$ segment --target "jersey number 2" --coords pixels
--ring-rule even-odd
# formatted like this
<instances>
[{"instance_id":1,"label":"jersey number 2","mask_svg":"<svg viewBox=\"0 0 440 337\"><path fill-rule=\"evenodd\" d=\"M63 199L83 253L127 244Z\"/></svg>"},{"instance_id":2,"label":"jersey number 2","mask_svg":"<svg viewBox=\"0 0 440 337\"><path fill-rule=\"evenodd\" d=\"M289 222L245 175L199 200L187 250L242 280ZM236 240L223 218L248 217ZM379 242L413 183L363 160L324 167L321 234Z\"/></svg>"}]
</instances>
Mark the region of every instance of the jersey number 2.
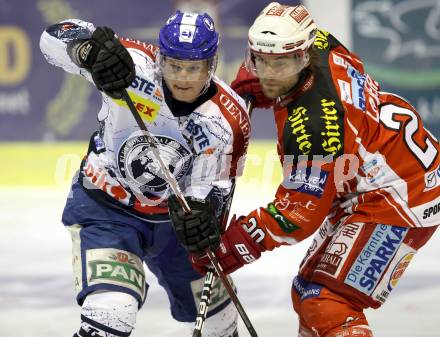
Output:
<instances>
[{"instance_id":1,"label":"jersey number 2","mask_svg":"<svg viewBox=\"0 0 440 337\"><path fill-rule=\"evenodd\" d=\"M390 104L384 106L381 108L380 117L381 122L387 127L393 130L399 131L403 124L404 132L404 138L407 145L410 150L415 156L427 171L434 161L438 153L436 147L427 136L424 140L426 144L424 149L417 144L416 143L413 138L419 129L419 125L417 115L411 110ZM403 123L400 121L396 121L393 117L396 115L401 115L410 117L409 121Z\"/></svg>"}]
</instances>

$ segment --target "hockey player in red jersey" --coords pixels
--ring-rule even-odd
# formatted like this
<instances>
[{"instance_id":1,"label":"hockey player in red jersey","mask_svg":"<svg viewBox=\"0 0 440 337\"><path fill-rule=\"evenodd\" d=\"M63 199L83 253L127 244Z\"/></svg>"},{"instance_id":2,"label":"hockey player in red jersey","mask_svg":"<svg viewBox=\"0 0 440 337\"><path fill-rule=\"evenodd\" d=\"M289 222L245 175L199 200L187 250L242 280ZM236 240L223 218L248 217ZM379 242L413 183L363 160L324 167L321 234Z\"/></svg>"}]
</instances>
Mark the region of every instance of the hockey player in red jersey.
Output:
<instances>
[{"instance_id":1,"label":"hockey player in red jersey","mask_svg":"<svg viewBox=\"0 0 440 337\"><path fill-rule=\"evenodd\" d=\"M365 308L378 308L385 302L414 255L430 238L440 223L440 161L438 140L424 128L418 112L406 101L397 95L380 91L380 86L364 70L361 60L327 32L317 28L305 6L287 6L272 2L259 14L249 31L249 46L245 62L231 86L241 95L253 94L255 107L273 107L278 139L277 145L284 176L273 201L245 216L234 218L221 238L221 243L216 253L225 272L229 273L258 259L262 252L299 242L315 233L315 237L300 266L299 274L294 278L291 293L294 308L299 317L299 337L374 336L363 312ZM207 257L201 252L192 254L192 263L202 272L206 271ZM188 231L187 242L203 241L203 234Z\"/></svg>"}]
</instances>

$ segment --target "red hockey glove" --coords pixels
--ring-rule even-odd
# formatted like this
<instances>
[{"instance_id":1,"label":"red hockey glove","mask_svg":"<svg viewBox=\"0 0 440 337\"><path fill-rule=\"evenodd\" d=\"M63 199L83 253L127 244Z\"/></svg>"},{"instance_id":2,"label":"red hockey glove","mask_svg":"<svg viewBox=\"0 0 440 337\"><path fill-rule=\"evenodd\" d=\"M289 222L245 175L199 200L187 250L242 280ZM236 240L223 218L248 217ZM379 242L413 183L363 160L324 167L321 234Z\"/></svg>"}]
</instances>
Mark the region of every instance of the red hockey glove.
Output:
<instances>
[{"instance_id":1,"label":"red hockey glove","mask_svg":"<svg viewBox=\"0 0 440 337\"><path fill-rule=\"evenodd\" d=\"M251 263L258 259L265 250L262 246L254 241L244 229L238 221L233 218L229 227L221 237L221 242L219 247L215 252L219 262L225 274L228 274L240 268L245 264ZM208 268L211 263L207 254L201 255L191 254L190 259L194 269L202 274L206 274Z\"/></svg>"},{"instance_id":2,"label":"red hockey glove","mask_svg":"<svg viewBox=\"0 0 440 337\"><path fill-rule=\"evenodd\" d=\"M235 90L238 94L244 98L247 96L252 96L254 99L253 106L257 108L271 108L274 104L274 100L266 97L263 92L258 78L253 75L242 65L239 70L237 74L236 78L231 84L231 88Z\"/></svg>"}]
</instances>

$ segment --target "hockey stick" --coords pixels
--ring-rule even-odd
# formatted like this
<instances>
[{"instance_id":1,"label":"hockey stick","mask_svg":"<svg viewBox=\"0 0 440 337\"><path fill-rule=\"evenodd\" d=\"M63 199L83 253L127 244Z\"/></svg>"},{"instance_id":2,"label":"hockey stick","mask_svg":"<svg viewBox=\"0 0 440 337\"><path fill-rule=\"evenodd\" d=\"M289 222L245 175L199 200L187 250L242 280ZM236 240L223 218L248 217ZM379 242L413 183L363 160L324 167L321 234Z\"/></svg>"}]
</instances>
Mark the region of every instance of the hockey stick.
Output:
<instances>
[{"instance_id":1,"label":"hockey stick","mask_svg":"<svg viewBox=\"0 0 440 337\"><path fill-rule=\"evenodd\" d=\"M191 210L178 184L176 179L162 160L157 143L154 136L149 132L137 111L126 89L122 90L122 95L140 129L145 133L147 142L154 156L159 163L159 165L171 189L176 196L180 205L186 213L191 213ZM227 291L250 333L252 337L258 337L236 294L225 274L224 274L218 261L212 251L208 249L207 253L215 270L220 277ZM212 288L212 284L214 277L213 270L208 271L205 283L209 273L211 273L210 279L212 279L210 290Z\"/></svg>"},{"instance_id":2,"label":"hockey stick","mask_svg":"<svg viewBox=\"0 0 440 337\"><path fill-rule=\"evenodd\" d=\"M123 97L128 106L140 129L145 133L147 142L149 147L150 147L155 158L158 162L163 174L165 175L165 179L170 186L173 192L176 196L179 203L186 213L191 213L191 210L177 182L177 181L163 161L161 157L157 143L155 138L148 130L137 111L126 89L125 88L122 92Z\"/></svg>"},{"instance_id":3,"label":"hockey stick","mask_svg":"<svg viewBox=\"0 0 440 337\"><path fill-rule=\"evenodd\" d=\"M236 301L240 303L229 281L222 279L222 275L227 278L222 270L217 270L216 265L221 269L221 267L217 260L215 255L212 251L208 249L207 254L211 261L215 260L216 262L209 268L205 277L204 286L203 286L199 304L199 310L197 314L195 325L193 333L193 337L201 337L201 333L206 317L207 313L212 289L214 281L213 267L221 279L229 294L234 294L231 298L235 304L236 303L232 297L234 296ZM241 304L239 306L235 305L239 313L248 330L252 337L258 336ZM229 215L229 213L235 189L235 181L229 198L229 202L225 210L222 220L227 222ZM254 96L249 96L245 98L247 110L250 116L252 115ZM229 285L230 289L227 288Z\"/></svg>"}]
</instances>

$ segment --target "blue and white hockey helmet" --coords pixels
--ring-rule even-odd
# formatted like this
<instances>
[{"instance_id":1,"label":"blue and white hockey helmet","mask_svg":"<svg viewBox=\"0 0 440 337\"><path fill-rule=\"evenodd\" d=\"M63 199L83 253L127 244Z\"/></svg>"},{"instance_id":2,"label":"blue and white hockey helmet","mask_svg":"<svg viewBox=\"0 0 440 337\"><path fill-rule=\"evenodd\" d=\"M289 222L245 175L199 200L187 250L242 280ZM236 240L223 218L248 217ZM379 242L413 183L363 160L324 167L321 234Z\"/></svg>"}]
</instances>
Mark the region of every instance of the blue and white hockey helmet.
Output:
<instances>
[{"instance_id":1,"label":"blue and white hockey helmet","mask_svg":"<svg viewBox=\"0 0 440 337\"><path fill-rule=\"evenodd\" d=\"M191 13L177 11L173 16L169 18L164 26L160 29L159 38L160 54L167 56L177 59L190 60L201 60L213 58L216 54L219 40L219 35L216 31L213 19L206 13L203 14Z\"/></svg>"}]
</instances>

